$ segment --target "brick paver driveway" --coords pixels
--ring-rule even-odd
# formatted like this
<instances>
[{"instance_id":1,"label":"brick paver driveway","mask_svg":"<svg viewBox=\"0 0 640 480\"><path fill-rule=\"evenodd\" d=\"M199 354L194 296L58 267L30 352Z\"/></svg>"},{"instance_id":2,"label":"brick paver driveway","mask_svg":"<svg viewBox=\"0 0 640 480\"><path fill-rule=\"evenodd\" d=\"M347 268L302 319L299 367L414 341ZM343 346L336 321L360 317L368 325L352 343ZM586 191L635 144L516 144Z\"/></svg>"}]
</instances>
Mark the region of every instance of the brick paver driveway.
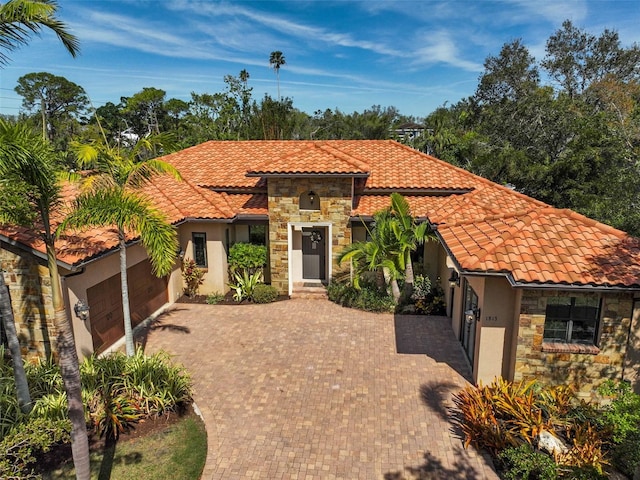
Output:
<instances>
[{"instance_id":1,"label":"brick paver driveway","mask_svg":"<svg viewBox=\"0 0 640 480\"><path fill-rule=\"evenodd\" d=\"M147 353L163 349L175 354L193 375L196 402L202 412L208 433L208 456L202 479L442 479L497 478L486 460L472 449L464 450L460 436L449 419L450 395L463 387L470 372L446 318L366 313L340 307L327 301L297 299L265 305L219 306L177 304L151 327L145 337Z\"/></svg>"}]
</instances>

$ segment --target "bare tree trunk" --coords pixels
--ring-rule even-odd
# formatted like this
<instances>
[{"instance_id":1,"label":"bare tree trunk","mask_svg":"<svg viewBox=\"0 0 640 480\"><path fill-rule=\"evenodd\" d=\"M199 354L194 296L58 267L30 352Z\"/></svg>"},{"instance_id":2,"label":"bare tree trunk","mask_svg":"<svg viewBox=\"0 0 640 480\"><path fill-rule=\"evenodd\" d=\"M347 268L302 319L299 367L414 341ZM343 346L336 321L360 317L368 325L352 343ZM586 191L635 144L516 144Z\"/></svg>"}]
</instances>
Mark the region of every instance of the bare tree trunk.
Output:
<instances>
[{"instance_id":1,"label":"bare tree trunk","mask_svg":"<svg viewBox=\"0 0 640 480\"><path fill-rule=\"evenodd\" d=\"M69 417L72 425L71 440L72 456L77 480L90 480L91 473L90 469L89 446L83 402L82 401L79 362L71 322L67 316L63 300L54 248L52 244L47 244L47 253L51 284L55 326L57 334L57 352L64 386L67 396Z\"/></svg>"},{"instance_id":2,"label":"bare tree trunk","mask_svg":"<svg viewBox=\"0 0 640 480\"><path fill-rule=\"evenodd\" d=\"M409 257L405 267L405 281L402 296L402 302L404 303L409 301L413 292L415 280L413 268L412 263L410 256Z\"/></svg>"},{"instance_id":3,"label":"bare tree trunk","mask_svg":"<svg viewBox=\"0 0 640 480\"><path fill-rule=\"evenodd\" d=\"M127 274L126 244L124 233L121 229L119 232L119 237L121 284L123 311L123 315L126 351L127 356L131 356L135 355L135 350L131 318Z\"/></svg>"},{"instance_id":4,"label":"bare tree trunk","mask_svg":"<svg viewBox=\"0 0 640 480\"><path fill-rule=\"evenodd\" d=\"M29 413L32 408L32 403L31 399L19 342L17 335L8 287L5 283L4 274L0 269L0 316L2 316L8 344L11 355L16 387L18 404L23 413Z\"/></svg>"},{"instance_id":5,"label":"bare tree trunk","mask_svg":"<svg viewBox=\"0 0 640 480\"><path fill-rule=\"evenodd\" d=\"M383 266L383 271L385 282L391 288L391 292L394 299L395 303L398 303L401 293L396 279L391 277L389 269Z\"/></svg>"}]
</instances>

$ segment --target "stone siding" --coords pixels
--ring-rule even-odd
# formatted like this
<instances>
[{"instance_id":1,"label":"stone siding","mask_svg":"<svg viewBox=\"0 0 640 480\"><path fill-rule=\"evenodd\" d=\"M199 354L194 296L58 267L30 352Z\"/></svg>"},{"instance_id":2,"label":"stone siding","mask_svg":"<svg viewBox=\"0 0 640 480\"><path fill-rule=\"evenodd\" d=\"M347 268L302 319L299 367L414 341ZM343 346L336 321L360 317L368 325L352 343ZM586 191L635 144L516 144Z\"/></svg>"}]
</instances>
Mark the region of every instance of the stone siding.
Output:
<instances>
[{"instance_id":1,"label":"stone siding","mask_svg":"<svg viewBox=\"0 0 640 480\"><path fill-rule=\"evenodd\" d=\"M16 328L24 359L31 359L36 357L45 358L54 354L55 340L54 314L51 293L51 286L48 268L35 257L10 245L2 243L0 250L0 258L1 266L4 272L5 282L9 289Z\"/></svg>"},{"instance_id":2,"label":"stone siding","mask_svg":"<svg viewBox=\"0 0 640 480\"><path fill-rule=\"evenodd\" d=\"M352 209L352 178L339 178L322 177L318 178L268 178L269 240L269 248L271 283L277 289L280 294L288 294L289 275L288 268L288 222L332 223L332 259L334 272L338 270L336 258L343 247L351 243L351 230L349 222ZM320 198L320 210L300 210L299 205L299 198L301 194L312 189Z\"/></svg>"},{"instance_id":3,"label":"stone siding","mask_svg":"<svg viewBox=\"0 0 640 480\"><path fill-rule=\"evenodd\" d=\"M597 348L593 348L587 353L576 353L569 351L573 345L568 345L566 350L543 347L543 338L547 298L558 295L569 296L580 296L584 294L558 291L525 290L522 295L518 329L518 337L514 381L537 379L547 384L571 384L578 390L579 396L586 399L590 398L600 384L607 379L622 379L623 367L631 318L633 298L631 294L619 293L602 294L598 343ZM599 295L594 293L586 295Z\"/></svg>"}]
</instances>

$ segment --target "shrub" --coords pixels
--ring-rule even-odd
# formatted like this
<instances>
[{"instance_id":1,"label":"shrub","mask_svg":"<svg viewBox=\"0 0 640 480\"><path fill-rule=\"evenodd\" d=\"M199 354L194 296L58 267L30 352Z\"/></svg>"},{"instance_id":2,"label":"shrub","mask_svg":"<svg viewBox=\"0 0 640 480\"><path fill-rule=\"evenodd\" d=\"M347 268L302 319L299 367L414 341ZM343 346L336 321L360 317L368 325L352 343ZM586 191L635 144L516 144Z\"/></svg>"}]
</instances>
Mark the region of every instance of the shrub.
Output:
<instances>
[{"instance_id":1,"label":"shrub","mask_svg":"<svg viewBox=\"0 0 640 480\"><path fill-rule=\"evenodd\" d=\"M205 273L203 269L198 268L194 260L188 259L183 262L182 269L182 274L184 282L184 293L188 296L194 296L197 294L199 287L203 282Z\"/></svg>"},{"instance_id":2,"label":"shrub","mask_svg":"<svg viewBox=\"0 0 640 480\"><path fill-rule=\"evenodd\" d=\"M530 479L549 480L555 480L558 476L557 468L553 459L546 454L534 450L532 446L528 444L522 444L521 446L504 449L497 457L502 461L504 468L503 478L509 480L526 480Z\"/></svg>"},{"instance_id":3,"label":"shrub","mask_svg":"<svg viewBox=\"0 0 640 480\"><path fill-rule=\"evenodd\" d=\"M242 274L238 273L235 274L235 283L228 283L229 287L235 291L233 296L236 301L239 302L246 298L251 299L255 287L262 282L262 271L257 271L250 275L248 270L243 270Z\"/></svg>"},{"instance_id":4,"label":"shrub","mask_svg":"<svg viewBox=\"0 0 640 480\"><path fill-rule=\"evenodd\" d=\"M263 267L267 262L267 250L265 245L256 245L249 243L240 242L231 246L229 250L228 261L230 273L234 275L242 270L247 270L251 273L254 273Z\"/></svg>"},{"instance_id":5,"label":"shrub","mask_svg":"<svg viewBox=\"0 0 640 480\"><path fill-rule=\"evenodd\" d=\"M633 477L640 464L640 431L636 430L637 431L628 432L622 441L613 447L612 454L612 462L614 466L630 478Z\"/></svg>"},{"instance_id":6,"label":"shrub","mask_svg":"<svg viewBox=\"0 0 640 480\"><path fill-rule=\"evenodd\" d=\"M261 304L274 302L278 297L278 292L276 288L270 285L263 284L259 284L254 287L251 297L253 302Z\"/></svg>"},{"instance_id":7,"label":"shrub","mask_svg":"<svg viewBox=\"0 0 640 480\"><path fill-rule=\"evenodd\" d=\"M615 382L612 380L607 380L598 389L598 394L609 397L613 397L609 405L606 405L602 410L599 419L603 427L612 430L614 442L619 443L630 433L636 432L640 430L640 395L635 394L631 389L631 385L627 382Z\"/></svg>"},{"instance_id":8,"label":"shrub","mask_svg":"<svg viewBox=\"0 0 640 480\"><path fill-rule=\"evenodd\" d=\"M428 276L416 275L414 282L414 290L411 297L416 308L416 312L425 315L446 315L446 306L444 292L439 282L432 284Z\"/></svg>"},{"instance_id":9,"label":"shrub","mask_svg":"<svg viewBox=\"0 0 640 480\"><path fill-rule=\"evenodd\" d=\"M380 292L373 284L366 282L362 282L359 289L355 288L351 283L335 279L329 283L327 290L328 298L335 303L351 308L355 308L367 311L378 312L394 312L396 305L393 297L384 292Z\"/></svg>"},{"instance_id":10,"label":"shrub","mask_svg":"<svg viewBox=\"0 0 640 480\"><path fill-rule=\"evenodd\" d=\"M33 476L30 467L35 462L37 453L49 451L56 444L70 442L71 423L67 420L59 420L53 421L41 418L34 418L29 421L18 425L8 434L4 436L0 442L0 478L38 478Z\"/></svg>"},{"instance_id":11,"label":"shrub","mask_svg":"<svg viewBox=\"0 0 640 480\"><path fill-rule=\"evenodd\" d=\"M219 294L218 292L207 295L206 299L206 303L210 305L214 305L219 303L224 299L224 295L220 293Z\"/></svg>"}]
</instances>

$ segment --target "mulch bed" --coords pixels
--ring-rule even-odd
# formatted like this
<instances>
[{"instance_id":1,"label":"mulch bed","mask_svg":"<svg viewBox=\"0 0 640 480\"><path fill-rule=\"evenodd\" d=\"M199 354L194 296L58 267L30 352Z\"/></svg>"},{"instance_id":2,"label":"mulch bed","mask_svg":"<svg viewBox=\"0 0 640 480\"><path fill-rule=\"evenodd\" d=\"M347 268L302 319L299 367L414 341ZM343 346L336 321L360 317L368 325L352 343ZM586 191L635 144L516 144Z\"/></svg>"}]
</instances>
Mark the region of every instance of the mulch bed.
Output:
<instances>
[{"instance_id":1,"label":"mulch bed","mask_svg":"<svg viewBox=\"0 0 640 480\"><path fill-rule=\"evenodd\" d=\"M182 295L175 303L192 304L207 304L206 299L207 299L207 295L198 295L192 296ZM237 302L233 297L233 291L228 291L222 300L217 303L217 305L252 305L253 303L246 299L241 302ZM285 295L280 295L275 301L282 301L287 300L290 298Z\"/></svg>"}]
</instances>

